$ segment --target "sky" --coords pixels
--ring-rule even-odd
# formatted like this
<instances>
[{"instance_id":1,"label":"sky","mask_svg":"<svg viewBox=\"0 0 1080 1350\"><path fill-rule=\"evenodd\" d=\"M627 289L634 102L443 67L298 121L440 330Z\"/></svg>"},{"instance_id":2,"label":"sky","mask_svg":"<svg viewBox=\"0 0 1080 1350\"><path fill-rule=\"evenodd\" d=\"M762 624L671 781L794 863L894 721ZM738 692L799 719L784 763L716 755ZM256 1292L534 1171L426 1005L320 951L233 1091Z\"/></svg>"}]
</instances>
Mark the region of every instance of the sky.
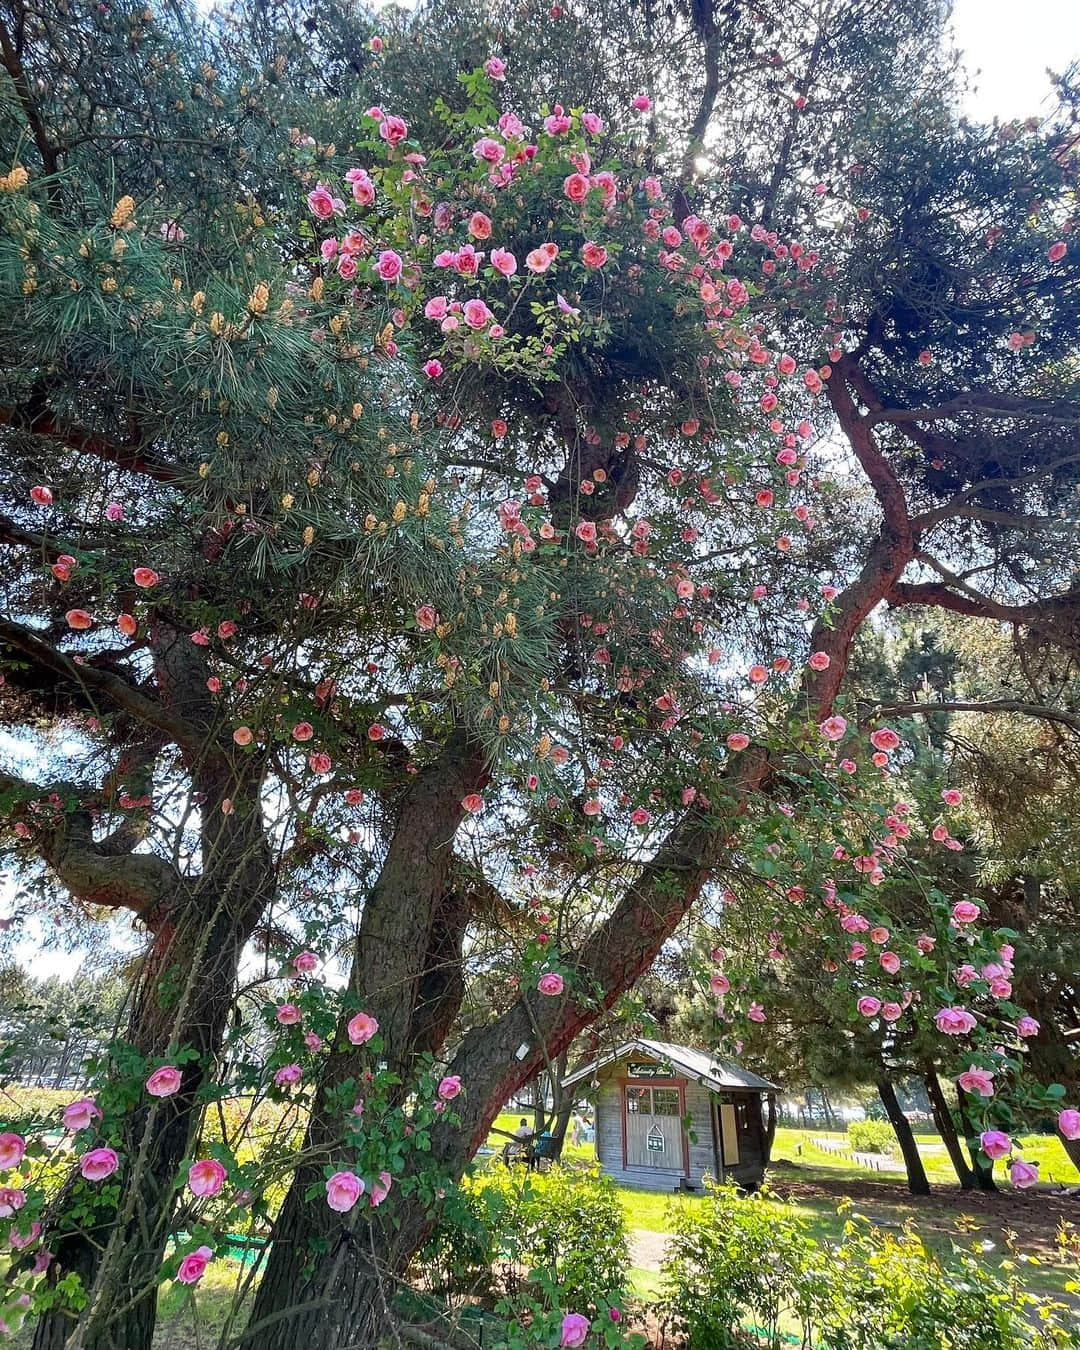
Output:
<instances>
[{"instance_id":1,"label":"sky","mask_svg":"<svg viewBox=\"0 0 1080 1350\"><path fill-rule=\"evenodd\" d=\"M955 41L974 86L965 101L965 111L973 118L986 121L996 116L1004 120L1048 112L1051 87L1046 67L1061 71L1073 60L1080 60L1080 0L954 0L952 23ZM36 974L73 975L82 954L42 951L38 945L41 935L35 932L17 955L29 960ZM202 7L209 8L212 0L196 0ZM0 877L0 895L4 887Z\"/></svg>"},{"instance_id":2,"label":"sky","mask_svg":"<svg viewBox=\"0 0 1080 1350\"><path fill-rule=\"evenodd\" d=\"M988 120L995 116L1005 120L1047 112L1050 84L1045 71L1048 66L1058 71L1080 57L1080 0L955 0L952 19L954 36L968 71L977 84L964 106L971 117Z\"/></svg>"}]
</instances>

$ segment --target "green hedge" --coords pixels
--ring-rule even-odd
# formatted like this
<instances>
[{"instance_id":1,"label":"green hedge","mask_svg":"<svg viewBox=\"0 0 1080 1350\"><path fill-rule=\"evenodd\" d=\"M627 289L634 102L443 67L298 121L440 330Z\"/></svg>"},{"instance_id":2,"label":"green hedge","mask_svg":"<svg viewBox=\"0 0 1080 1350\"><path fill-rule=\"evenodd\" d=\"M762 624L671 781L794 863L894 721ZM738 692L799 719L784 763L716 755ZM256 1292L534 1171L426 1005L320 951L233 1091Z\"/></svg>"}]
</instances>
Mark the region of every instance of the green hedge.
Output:
<instances>
[{"instance_id":1,"label":"green hedge","mask_svg":"<svg viewBox=\"0 0 1080 1350\"><path fill-rule=\"evenodd\" d=\"M848 1124L847 1135L852 1151L893 1155L896 1148L896 1137L892 1126L886 1121L864 1120Z\"/></svg>"},{"instance_id":2,"label":"green hedge","mask_svg":"<svg viewBox=\"0 0 1080 1350\"><path fill-rule=\"evenodd\" d=\"M567 1171L557 1166L541 1174L495 1165L464 1183L459 1204L437 1230L417 1266L435 1275L444 1292L501 1293L524 1296L550 1281L559 1291L563 1307L586 1313L622 1300L630 1266L625 1218L614 1181L596 1172Z\"/></svg>"},{"instance_id":3,"label":"green hedge","mask_svg":"<svg viewBox=\"0 0 1080 1350\"><path fill-rule=\"evenodd\" d=\"M668 1328L681 1336L688 1350L731 1350L748 1345L780 1346L796 1327L803 1344L822 1350L1059 1350L1080 1346L1073 1309L1041 1301L1023 1289L1009 1260L994 1269L968 1252L956 1251L948 1261L927 1249L911 1226L896 1233L880 1233L864 1219L849 1220L837 1245L824 1244L812 1237L807 1222L761 1192L748 1198L726 1187L713 1189L702 1207L674 1213L674 1234L663 1270L663 1312ZM749 1341L746 1326L755 1328Z\"/></svg>"}]
</instances>

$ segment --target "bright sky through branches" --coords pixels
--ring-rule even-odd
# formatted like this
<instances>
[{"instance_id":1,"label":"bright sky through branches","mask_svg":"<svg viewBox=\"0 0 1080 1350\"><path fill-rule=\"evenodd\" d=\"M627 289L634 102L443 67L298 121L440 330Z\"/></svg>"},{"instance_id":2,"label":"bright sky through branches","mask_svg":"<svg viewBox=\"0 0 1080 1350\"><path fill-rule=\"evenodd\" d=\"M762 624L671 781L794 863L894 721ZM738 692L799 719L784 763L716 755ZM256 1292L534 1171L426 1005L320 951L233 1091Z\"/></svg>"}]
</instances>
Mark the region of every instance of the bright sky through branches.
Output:
<instances>
[{"instance_id":1,"label":"bright sky through branches","mask_svg":"<svg viewBox=\"0 0 1080 1350\"><path fill-rule=\"evenodd\" d=\"M955 39L975 87L964 103L970 116L988 120L995 116L1005 120L1047 112L1051 88L1046 68L1060 72L1080 57L1080 4L1075 0L960 0L954 0L952 22Z\"/></svg>"},{"instance_id":2,"label":"bright sky through branches","mask_svg":"<svg viewBox=\"0 0 1080 1350\"><path fill-rule=\"evenodd\" d=\"M970 117L985 121L997 116L1003 120L1045 114L1051 107L1051 85L1046 69L1061 72L1080 57L1080 0L954 0L952 22L954 37L973 85L963 105ZM45 934L38 932L31 943L16 947L18 959L32 961L35 975L71 975L84 954L43 951L37 943ZM10 891L11 880L0 875L0 920L5 909L4 898ZM194 0L198 8L209 11L215 0Z\"/></svg>"}]
</instances>

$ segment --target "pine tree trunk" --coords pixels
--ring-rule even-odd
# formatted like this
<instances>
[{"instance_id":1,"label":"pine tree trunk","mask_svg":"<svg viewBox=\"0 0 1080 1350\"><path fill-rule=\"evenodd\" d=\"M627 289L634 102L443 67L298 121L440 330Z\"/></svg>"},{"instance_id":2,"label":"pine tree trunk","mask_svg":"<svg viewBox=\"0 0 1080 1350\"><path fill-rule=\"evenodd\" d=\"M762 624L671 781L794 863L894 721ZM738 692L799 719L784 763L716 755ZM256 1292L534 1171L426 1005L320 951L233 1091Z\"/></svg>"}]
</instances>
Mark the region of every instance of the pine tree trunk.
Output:
<instances>
[{"instance_id":1,"label":"pine tree trunk","mask_svg":"<svg viewBox=\"0 0 1080 1350\"><path fill-rule=\"evenodd\" d=\"M886 1079L880 1079L877 1084L878 1094L897 1138L906 1169L908 1190L914 1195L928 1195L932 1192L910 1123L901 1109L892 1083Z\"/></svg>"},{"instance_id":2,"label":"pine tree trunk","mask_svg":"<svg viewBox=\"0 0 1080 1350\"><path fill-rule=\"evenodd\" d=\"M156 1314L157 1280L169 1232L177 1170L200 1119L196 1096L220 1049L232 1001L238 960L272 892L272 869L254 797L249 797L250 811L234 820L217 815L213 838L204 838L204 855L212 865L178 910L164 900L132 1010L126 1039L145 1057L158 1060L179 1047L195 1049L200 1057L184 1066L181 1090L166 1099L148 1099L125 1119L117 1151L122 1161L120 1208L100 1208L88 1228L85 1219L67 1222L68 1202L87 1192L75 1176L46 1227L44 1242L56 1253L47 1277L53 1282L77 1271L91 1299L77 1319L65 1308L48 1309L37 1322L32 1350L150 1350ZM208 783L206 817L229 788L237 794L236 778L229 784Z\"/></svg>"},{"instance_id":3,"label":"pine tree trunk","mask_svg":"<svg viewBox=\"0 0 1080 1350\"><path fill-rule=\"evenodd\" d=\"M775 1093L769 1092L766 1098L766 1113L763 1143L763 1155L765 1166L769 1165L774 1144L778 1121L777 1098Z\"/></svg>"},{"instance_id":4,"label":"pine tree trunk","mask_svg":"<svg viewBox=\"0 0 1080 1350\"><path fill-rule=\"evenodd\" d=\"M567 1053L565 1049L554 1061L553 1101L555 1112L552 1128L553 1146L553 1156L556 1161L561 1159L567 1135L576 1104L573 1091L564 1092L560 1083L567 1072Z\"/></svg>"},{"instance_id":5,"label":"pine tree trunk","mask_svg":"<svg viewBox=\"0 0 1080 1350\"><path fill-rule=\"evenodd\" d=\"M969 1095L957 1083L958 1114L965 1133L976 1189L991 1192L998 1190L993 1178L993 1162L983 1154L976 1137L976 1124L969 1102Z\"/></svg>"},{"instance_id":6,"label":"pine tree trunk","mask_svg":"<svg viewBox=\"0 0 1080 1350\"><path fill-rule=\"evenodd\" d=\"M924 1080L936 1127L942 1137L962 1190L972 1190L975 1185L975 1175L964 1156L963 1149L953 1116L935 1069L931 1066L924 1071Z\"/></svg>"},{"instance_id":7,"label":"pine tree trunk","mask_svg":"<svg viewBox=\"0 0 1080 1350\"><path fill-rule=\"evenodd\" d=\"M461 1124L433 1127L429 1160L451 1181L459 1179L502 1107L647 969L726 853L730 837L711 820L692 809L638 874L605 921L569 957L589 998L548 998L529 988L500 1017L466 1032L448 1067L467 1088L455 1105ZM369 1226L372 1212L358 1209L343 1219L318 1200L305 1199L308 1188L319 1189L322 1171L312 1165L297 1171L274 1231L274 1239L247 1329L232 1344L247 1350L372 1350L389 1321L389 1282L403 1278L431 1223L419 1203L396 1187L376 1212L378 1226ZM455 830L462 783L433 764L429 793L419 774L404 805L379 879L364 908L353 979L366 1007L391 1029L385 1054L389 1064L398 1064L418 998L425 943L435 905L447 882L439 867ZM319 1092L306 1147L326 1156L340 1155L337 1127L319 1109L336 1084L364 1069L340 1034ZM744 761L734 792L760 785L767 761Z\"/></svg>"}]
</instances>

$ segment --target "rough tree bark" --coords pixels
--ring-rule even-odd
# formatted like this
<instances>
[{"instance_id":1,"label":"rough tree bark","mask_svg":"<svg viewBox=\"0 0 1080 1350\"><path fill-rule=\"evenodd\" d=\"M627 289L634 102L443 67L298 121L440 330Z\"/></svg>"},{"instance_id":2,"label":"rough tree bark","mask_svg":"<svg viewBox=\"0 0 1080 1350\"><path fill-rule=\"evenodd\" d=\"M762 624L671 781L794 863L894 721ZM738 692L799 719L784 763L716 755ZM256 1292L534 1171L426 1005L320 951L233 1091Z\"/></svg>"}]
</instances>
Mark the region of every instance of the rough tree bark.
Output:
<instances>
[{"instance_id":1,"label":"rough tree bark","mask_svg":"<svg viewBox=\"0 0 1080 1350\"><path fill-rule=\"evenodd\" d=\"M924 1070L923 1076L935 1124L944 1142L962 1190L974 1189L975 1176L965 1157L953 1115L945 1096L940 1080L932 1065Z\"/></svg>"},{"instance_id":2,"label":"rough tree bark","mask_svg":"<svg viewBox=\"0 0 1080 1350\"><path fill-rule=\"evenodd\" d=\"M451 843L464 815L462 798L485 782L485 759L479 748L453 735L438 759L417 774L404 795L381 874L365 904L353 964L352 988L362 996L364 1008L377 1018L384 1047L380 1056L404 1078L420 1043L431 1049L437 1028L447 1029L445 1001L456 993L435 987L432 954L451 952L456 967L463 920L447 903L455 861ZM273 1242L243 1344L261 1350L291 1350L299 1344L375 1346L386 1317L381 1264L395 1269L407 1262L421 1239L423 1205L414 1213L394 1195L362 1224L357 1210L344 1221L327 1207L306 1203L304 1193L322 1174L314 1162L298 1171L276 1223ZM350 1046L342 1024L314 1107L305 1146L328 1157L341 1153L340 1124L326 1108L327 1094L366 1067L365 1051ZM327 1254L309 1274L304 1269L315 1242L327 1243Z\"/></svg>"},{"instance_id":3,"label":"rough tree bark","mask_svg":"<svg viewBox=\"0 0 1080 1350\"><path fill-rule=\"evenodd\" d=\"M460 1127L435 1127L431 1155L450 1177L460 1177L504 1103L569 1046L573 1038L642 973L712 873L730 830L691 810L627 891L609 917L569 960L584 998L546 999L531 989L497 1020L466 1034L448 1070L460 1076L468 1089L459 1109ZM377 1211L351 1215L344 1223L325 1206L305 1203L302 1195L318 1173L297 1175L275 1229L275 1239L248 1327L235 1344L262 1350L329 1350L376 1345L391 1323L389 1305L394 1289L431 1226L427 1203L396 1189ZM370 904L399 887L391 883L408 853L398 846L401 831L413 842L416 826L406 808L389 851L385 870ZM767 772L766 757L748 751L729 807L733 812ZM295 1276L316 1242L327 1248L301 1284ZM332 1138L333 1122L318 1119L319 1104L309 1144ZM354 1056L340 1055L333 1079L355 1070ZM442 832L457 828L444 802L439 822ZM422 813L430 837L434 810L430 805ZM412 995L397 986L396 997L403 1002ZM368 992L364 1005L382 1007ZM401 1009L397 1020L407 1021L407 1008Z\"/></svg>"},{"instance_id":4,"label":"rough tree bark","mask_svg":"<svg viewBox=\"0 0 1080 1350\"><path fill-rule=\"evenodd\" d=\"M182 877L164 860L151 855L100 856L76 812L59 833L63 851L47 859L62 880L84 898L94 886L116 893L128 888L128 903L146 922L151 935L125 1037L147 1060L161 1060L182 1046L198 1053L185 1067L180 1092L139 1108L125 1119L119 1147L124 1187L121 1211L102 1207L90 1228L67 1219L68 1186L46 1224L46 1238L56 1256L48 1271L51 1282L77 1271L90 1295L89 1305L78 1318L61 1306L43 1313L35 1327L33 1350L149 1350L154 1328L158 1277L175 1196L174 1180L199 1114L198 1096L205 1074L212 1070L226 1026L240 955L274 890L274 867L261 816L262 757L237 758L217 744L214 734L215 711L206 691L204 666L194 646L163 624L153 639L156 681L167 715L184 730L185 760L200 804L202 872L194 881Z\"/></svg>"},{"instance_id":5,"label":"rough tree bark","mask_svg":"<svg viewBox=\"0 0 1080 1350\"><path fill-rule=\"evenodd\" d=\"M958 1112L964 1131L974 1176L975 1188L985 1191L996 1191L997 1187L993 1177L993 1163L981 1150L977 1136L978 1132L975 1115L970 1103L969 1094L957 1083Z\"/></svg>"},{"instance_id":6,"label":"rough tree bark","mask_svg":"<svg viewBox=\"0 0 1080 1350\"><path fill-rule=\"evenodd\" d=\"M888 1079L882 1077L876 1084L879 1097L895 1133L900 1147L906 1170L908 1190L914 1195L930 1195L931 1190L910 1124L900 1107L894 1087Z\"/></svg>"}]
</instances>

